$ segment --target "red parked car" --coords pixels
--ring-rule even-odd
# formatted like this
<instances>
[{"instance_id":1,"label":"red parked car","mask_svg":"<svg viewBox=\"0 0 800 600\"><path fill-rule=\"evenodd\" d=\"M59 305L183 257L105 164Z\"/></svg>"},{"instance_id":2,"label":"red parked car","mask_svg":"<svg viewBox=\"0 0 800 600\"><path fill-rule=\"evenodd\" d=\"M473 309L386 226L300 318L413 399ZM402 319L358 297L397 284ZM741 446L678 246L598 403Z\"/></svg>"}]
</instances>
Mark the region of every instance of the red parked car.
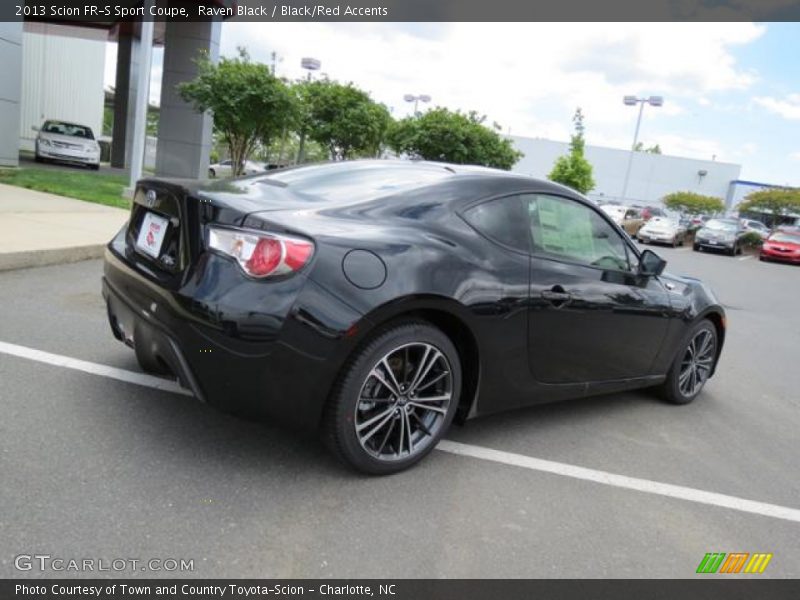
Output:
<instances>
[{"instance_id":1,"label":"red parked car","mask_svg":"<svg viewBox=\"0 0 800 600\"><path fill-rule=\"evenodd\" d=\"M760 260L776 260L800 264L800 233L791 233L784 231L778 231L771 234L763 243L760 254Z\"/></svg>"}]
</instances>

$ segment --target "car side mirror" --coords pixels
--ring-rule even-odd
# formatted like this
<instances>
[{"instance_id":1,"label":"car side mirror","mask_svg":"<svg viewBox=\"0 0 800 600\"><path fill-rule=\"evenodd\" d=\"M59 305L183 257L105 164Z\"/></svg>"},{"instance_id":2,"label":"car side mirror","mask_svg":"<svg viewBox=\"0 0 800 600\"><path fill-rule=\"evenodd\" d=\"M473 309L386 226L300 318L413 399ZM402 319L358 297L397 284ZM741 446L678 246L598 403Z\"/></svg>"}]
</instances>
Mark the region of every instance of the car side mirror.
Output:
<instances>
[{"instance_id":1,"label":"car side mirror","mask_svg":"<svg viewBox=\"0 0 800 600\"><path fill-rule=\"evenodd\" d=\"M639 274L645 276L657 276L661 274L666 266L667 262L651 250L647 249L641 253L639 264Z\"/></svg>"}]
</instances>

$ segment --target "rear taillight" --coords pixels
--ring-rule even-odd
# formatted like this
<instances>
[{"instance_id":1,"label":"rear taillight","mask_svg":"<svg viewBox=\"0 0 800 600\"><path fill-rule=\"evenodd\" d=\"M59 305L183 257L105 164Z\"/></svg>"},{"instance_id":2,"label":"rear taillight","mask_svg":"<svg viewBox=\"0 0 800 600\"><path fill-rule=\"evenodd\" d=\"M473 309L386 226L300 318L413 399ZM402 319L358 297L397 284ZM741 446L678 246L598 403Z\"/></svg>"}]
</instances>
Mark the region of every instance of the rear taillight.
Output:
<instances>
[{"instance_id":1,"label":"rear taillight","mask_svg":"<svg viewBox=\"0 0 800 600\"><path fill-rule=\"evenodd\" d=\"M209 244L211 248L234 258L246 274L253 277L262 278L290 274L299 270L311 259L314 251L314 244L310 240L281 234L265 233L218 227L209 227Z\"/></svg>"}]
</instances>

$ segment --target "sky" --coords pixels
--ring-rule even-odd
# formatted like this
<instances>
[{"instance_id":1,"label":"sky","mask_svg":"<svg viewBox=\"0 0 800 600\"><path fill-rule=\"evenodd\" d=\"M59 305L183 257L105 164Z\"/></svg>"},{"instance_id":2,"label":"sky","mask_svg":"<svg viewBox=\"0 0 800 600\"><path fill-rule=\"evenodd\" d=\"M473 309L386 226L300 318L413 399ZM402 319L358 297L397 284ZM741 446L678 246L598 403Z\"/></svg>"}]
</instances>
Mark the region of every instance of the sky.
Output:
<instances>
[{"instance_id":1,"label":"sky","mask_svg":"<svg viewBox=\"0 0 800 600\"><path fill-rule=\"evenodd\" d=\"M639 139L647 146L658 144L666 154L742 164L742 179L773 184L800 186L800 52L800 23L755 24L751 23L341 23L237 22L233 20L222 24L222 55L233 56L240 45L247 48L253 60L272 64L272 52L278 53L277 75L293 79L305 76L300 64L303 57L318 58L328 78L355 84L386 105L398 119L411 113L414 107L402 99L405 94L428 94L433 99L419 110L435 106L479 112L510 134L567 141L572 130L571 118L577 106L584 112L587 144L627 149L631 147L638 109L623 105L623 95L664 96L663 107L645 107ZM159 103L162 50L154 52L151 100ZM106 86L113 86L116 47L107 45Z\"/></svg>"}]
</instances>

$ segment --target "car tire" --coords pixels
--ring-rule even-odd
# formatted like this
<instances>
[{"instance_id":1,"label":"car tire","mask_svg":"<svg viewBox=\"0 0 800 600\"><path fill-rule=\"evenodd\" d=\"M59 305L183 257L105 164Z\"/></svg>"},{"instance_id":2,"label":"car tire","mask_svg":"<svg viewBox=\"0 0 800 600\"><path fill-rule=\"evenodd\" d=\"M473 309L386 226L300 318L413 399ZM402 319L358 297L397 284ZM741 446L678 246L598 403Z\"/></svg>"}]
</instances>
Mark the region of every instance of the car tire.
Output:
<instances>
[{"instance_id":1,"label":"car tire","mask_svg":"<svg viewBox=\"0 0 800 600\"><path fill-rule=\"evenodd\" d=\"M216 177L216 173L214 169L209 169L208 172L208 177L212 179Z\"/></svg>"},{"instance_id":2,"label":"car tire","mask_svg":"<svg viewBox=\"0 0 800 600\"><path fill-rule=\"evenodd\" d=\"M666 379L659 389L661 397L669 403L681 405L690 403L698 396L714 369L717 357L718 343L718 336L715 326L707 319L703 319L693 326L683 340L679 350L671 366Z\"/></svg>"},{"instance_id":3,"label":"car tire","mask_svg":"<svg viewBox=\"0 0 800 600\"><path fill-rule=\"evenodd\" d=\"M97 171L100 169L100 165L98 164L93 164L89 165L90 169L93 170Z\"/></svg>"},{"instance_id":4,"label":"car tire","mask_svg":"<svg viewBox=\"0 0 800 600\"><path fill-rule=\"evenodd\" d=\"M450 339L440 330L425 321L410 321L396 324L373 335L355 351L344 367L326 405L321 431L324 442L343 463L363 473L374 475L387 475L407 469L424 458L447 432L458 406L461 388L461 364L459 354ZM428 398L441 398L435 401Z\"/></svg>"},{"instance_id":5,"label":"car tire","mask_svg":"<svg viewBox=\"0 0 800 600\"><path fill-rule=\"evenodd\" d=\"M696 251L700 252L702 251L702 247L697 244L693 244L693 251Z\"/></svg>"},{"instance_id":6,"label":"car tire","mask_svg":"<svg viewBox=\"0 0 800 600\"><path fill-rule=\"evenodd\" d=\"M43 157L41 157L38 153L36 154L35 155L35 162L38 163L44 163L45 161Z\"/></svg>"}]
</instances>

